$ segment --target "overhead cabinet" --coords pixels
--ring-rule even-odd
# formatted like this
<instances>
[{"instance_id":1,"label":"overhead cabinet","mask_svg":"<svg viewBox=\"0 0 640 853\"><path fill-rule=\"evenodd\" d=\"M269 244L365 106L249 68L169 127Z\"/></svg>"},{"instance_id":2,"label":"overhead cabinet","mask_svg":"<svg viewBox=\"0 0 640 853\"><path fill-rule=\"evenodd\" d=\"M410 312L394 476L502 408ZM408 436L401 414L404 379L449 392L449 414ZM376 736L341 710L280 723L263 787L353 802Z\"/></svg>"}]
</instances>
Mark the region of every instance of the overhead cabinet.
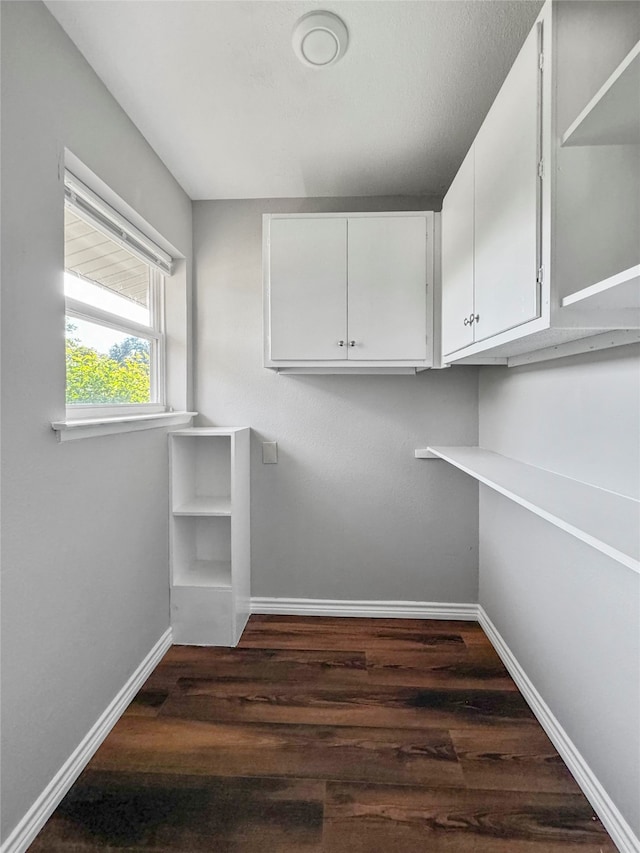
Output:
<instances>
[{"instance_id":1,"label":"overhead cabinet","mask_svg":"<svg viewBox=\"0 0 640 853\"><path fill-rule=\"evenodd\" d=\"M541 213L538 166L542 157L539 133L541 118L541 70L539 66L542 23L530 33L474 141L474 340L483 340L538 317L540 310L536 272L540 262L537 240Z\"/></svg>"},{"instance_id":2,"label":"overhead cabinet","mask_svg":"<svg viewBox=\"0 0 640 853\"><path fill-rule=\"evenodd\" d=\"M432 318L434 213L423 213L292 215L268 215L264 217L265 366L281 370L338 372L347 369L369 372L380 368L407 372L432 366Z\"/></svg>"},{"instance_id":3,"label":"overhead cabinet","mask_svg":"<svg viewBox=\"0 0 640 853\"><path fill-rule=\"evenodd\" d=\"M497 96L444 200L442 219L442 273L443 279L442 348L444 357L538 318L541 313L540 287L542 198L541 193L542 165L542 22L538 22L527 38L509 74Z\"/></svg>"},{"instance_id":4,"label":"overhead cabinet","mask_svg":"<svg viewBox=\"0 0 640 853\"><path fill-rule=\"evenodd\" d=\"M535 359L530 353L561 354L557 347L582 341L583 351L640 339L640 126L640 4L584 4L563 0L546 4L524 44L444 199L442 217L442 356L444 363L520 363Z\"/></svg>"}]
</instances>

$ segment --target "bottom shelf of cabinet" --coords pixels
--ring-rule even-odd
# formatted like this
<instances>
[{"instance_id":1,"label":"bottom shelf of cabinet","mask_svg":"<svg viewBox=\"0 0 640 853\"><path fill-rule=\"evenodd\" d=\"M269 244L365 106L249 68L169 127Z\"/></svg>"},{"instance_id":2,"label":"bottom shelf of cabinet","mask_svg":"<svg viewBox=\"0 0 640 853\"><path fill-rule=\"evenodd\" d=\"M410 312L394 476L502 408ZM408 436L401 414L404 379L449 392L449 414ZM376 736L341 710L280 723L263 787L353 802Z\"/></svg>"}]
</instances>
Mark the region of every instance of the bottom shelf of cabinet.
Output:
<instances>
[{"instance_id":1,"label":"bottom shelf of cabinet","mask_svg":"<svg viewBox=\"0 0 640 853\"><path fill-rule=\"evenodd\" d=\"M454 364L502 364L511 367L606 349L640 342L640 330L636 328L605 331L589 329L579 329L573 328L553 328L531 333L507 342L489 347L483 342L443 357L443 361L446 366Z\"/></svg>"}]
</instances>

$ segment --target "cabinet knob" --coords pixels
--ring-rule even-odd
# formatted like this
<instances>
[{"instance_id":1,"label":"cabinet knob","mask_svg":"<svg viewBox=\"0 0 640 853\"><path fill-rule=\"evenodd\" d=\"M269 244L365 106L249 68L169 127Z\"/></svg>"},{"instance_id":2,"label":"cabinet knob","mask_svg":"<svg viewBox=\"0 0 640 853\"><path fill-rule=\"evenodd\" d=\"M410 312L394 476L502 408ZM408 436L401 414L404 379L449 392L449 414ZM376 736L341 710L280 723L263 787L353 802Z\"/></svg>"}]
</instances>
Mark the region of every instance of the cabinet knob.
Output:
<instances>
[{"instance_id":1,"label":"cabinet knob","mask_svg":"<svg viewBox=\"0 0 640 853\"><path fill-rule=\"evenodd\" d=\"M354 340L350 340L348 345L350 346L348 347L355 347L356 345L356 341Z\"/></svg>"},{"instance_id":2,"label":"cabinet knob","mask_svg":"<svg viewBox=\"0 0 640 853\"><path fill-rule=\"evenodd\" d=\"M470 325L471 325L475 322L478 322L480 318L479 319L479 314L475 314L475 316L472 312L467 319L466 317L463 322L465 326Z\"/></svg>"},{"instance_id":3,"label":"cabinet knob","mask_svg":"<svg viewBox=\"0 0 640 853\"><path fill-rule=\"evenodd\" d=\"M343 340L338 341L338 347L344 347L345 345L345 341Z\"/></svg>"},{"instance_id":4,"label":"cabinet knob","mask_svg":"<svg viewBox=\"0 0 640 853\"><path fill-rule=\"evenodd\" d=\"M469 318L467 317L465 317L463 323L464 321L464 326L467 326L471 324L471 322Z\"/></svg>"}]
</instances>

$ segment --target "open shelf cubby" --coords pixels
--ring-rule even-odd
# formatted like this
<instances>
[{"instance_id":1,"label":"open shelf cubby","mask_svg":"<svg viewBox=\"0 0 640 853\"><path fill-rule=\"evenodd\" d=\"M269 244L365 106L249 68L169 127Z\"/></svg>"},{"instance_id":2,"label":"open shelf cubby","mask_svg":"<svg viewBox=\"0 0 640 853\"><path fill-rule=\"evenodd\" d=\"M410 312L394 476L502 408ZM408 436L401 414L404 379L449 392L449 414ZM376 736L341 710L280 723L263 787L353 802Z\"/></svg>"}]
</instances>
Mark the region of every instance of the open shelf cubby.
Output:
<instances>
[{"instance_id":1,"label":"open shelf cubby","mask_svg":"<svg viewBox=\"0 0 640 853\"><path fill-rule=\"evenodd\" d=\"M231 515L231 458L230 445L231 439L229 435L195 435L177 434L173 436L172 457L172 512L177 515Z\"/></svg>"},{"instance_id":2,"label":"open shelf cubby","mask_svg":"<svg viewBox=\"0 0 640 853\"><path fill-rule=\"evenodd\" d=\"M174 519L173 550L173 586L202 586L224 588L231 588L231 538L230 517L191 517L185 516Z\"/></svg>"}]
</instances>

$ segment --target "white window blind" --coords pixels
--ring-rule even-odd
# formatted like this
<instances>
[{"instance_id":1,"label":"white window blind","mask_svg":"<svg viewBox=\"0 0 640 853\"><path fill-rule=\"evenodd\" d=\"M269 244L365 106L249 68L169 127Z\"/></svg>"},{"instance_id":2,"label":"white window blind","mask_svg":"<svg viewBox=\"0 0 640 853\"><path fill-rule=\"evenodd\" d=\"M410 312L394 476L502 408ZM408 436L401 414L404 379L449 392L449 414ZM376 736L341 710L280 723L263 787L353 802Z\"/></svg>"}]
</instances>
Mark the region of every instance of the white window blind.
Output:
<instances>
[{"instance_id":1,"label":"white window blind","mask_svg":"<svg viewBox=\"0 0 640 853\"><path fill-rule=\"evenodd\" d=\"M86 221L116 244L123 247L132 255L166 275L172 275L173 258L98 196L71 173L65 169L65 207L70 215L66 219L66 227L78 229L78 219ZM131 269L131 275L135 278L135 269ZM89 254L84 260L89 263ZM82 275L82 269L76 270ZM83 262L80 258L79 265Z\"/></svg>"}]
</instances>

